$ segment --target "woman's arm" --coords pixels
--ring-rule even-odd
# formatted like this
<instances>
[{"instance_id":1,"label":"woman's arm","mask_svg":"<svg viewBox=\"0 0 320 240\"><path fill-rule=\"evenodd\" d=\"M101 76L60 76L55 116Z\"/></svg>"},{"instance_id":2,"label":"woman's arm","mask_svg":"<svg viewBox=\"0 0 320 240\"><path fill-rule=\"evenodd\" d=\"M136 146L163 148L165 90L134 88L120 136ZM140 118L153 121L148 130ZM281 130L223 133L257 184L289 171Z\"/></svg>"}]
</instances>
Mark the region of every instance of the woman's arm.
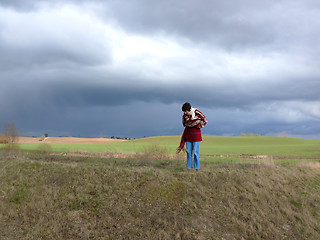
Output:
<instances>
[{"instance_id":1,"label":"woman's arm","mask_svg":"<svg viewBox=\"0 0 320 240\"><path fill-rule=\"evenodd\" d=\"M188 127L196 128L200 128L204 127L207 123L207 119L206 118L199 110L195 110L195 118L193 119L188 115L184 114L183 117L182 122L183 120L183 126Z\"/></svg>"},{"instance_id":2,"label":"woman's arm","mask_svg":"<svg viewBox=\"0 0 320 240\"><path fill-rule=\"evenodd\" d=\"M201 119L200 124L200 128L203 128L207 123L207 119L204 114L197 109L195 112L196 116Z\"/></svg>"}]
</instances>

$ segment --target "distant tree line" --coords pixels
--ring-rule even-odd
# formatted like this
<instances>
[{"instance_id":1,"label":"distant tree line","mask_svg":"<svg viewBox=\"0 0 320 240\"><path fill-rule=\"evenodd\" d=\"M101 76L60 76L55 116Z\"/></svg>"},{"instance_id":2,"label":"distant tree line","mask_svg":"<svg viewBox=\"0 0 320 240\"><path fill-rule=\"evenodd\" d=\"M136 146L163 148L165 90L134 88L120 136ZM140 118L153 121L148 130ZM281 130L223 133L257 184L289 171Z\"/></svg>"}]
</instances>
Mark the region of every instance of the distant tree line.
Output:
<instances>
[{"instance_id":1,"label":"distant tree line","mask_svg":"<svg viewBox=\"0 0 320 240\"><path fill-rule=\"evenodd\" d=\"M135 139L135 138L121 137L111 136L111 139L118 139L131 140Z\"/></svg>"},{"instance_id":2,"label":"distant tree line","mask_svg":"<svg viewBox=\"0 0 320 240\"><path fill-rule=\"evenodd\" d=\"M241 136L262 136L260 134L256 133L241 133Z\"/></svg>"}]
</instances>

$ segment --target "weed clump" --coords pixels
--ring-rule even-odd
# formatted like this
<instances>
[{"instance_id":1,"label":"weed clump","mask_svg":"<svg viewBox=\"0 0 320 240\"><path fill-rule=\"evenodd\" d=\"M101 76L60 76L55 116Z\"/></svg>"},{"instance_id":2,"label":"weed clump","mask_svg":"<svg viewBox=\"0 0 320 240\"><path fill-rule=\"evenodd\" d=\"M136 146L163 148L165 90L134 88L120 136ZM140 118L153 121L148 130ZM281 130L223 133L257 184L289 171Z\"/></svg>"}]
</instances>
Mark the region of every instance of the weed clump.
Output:
<instances>
[{"instance_id":1,"label":"weed clump","mask_svg":"<svg viewBox=\"0 0 320 240\"><path fill-rule=\"evenodd\" d=\"M20 151L20 147L19 144L13 143L9 143L5 145L3 149L3 150L7 152L11 152L15 153L13 152L18 152Z\"/></svg>"},{"instance_id":2,"label":"weed clump","mask_svg":"<svg viewBox=\"0 0 320 240\"><path fill-rule=\"evenodd\" d=\"M148 159L163 160L171 158L168 156L170 155L166 147L158 145L151 145L143 148L143 150L141 154L137 154L139 158L144 159Z\"/></svg>"},{"instance_id":3,"label":"weed clump","mask_svg":"<svg viewBox=\"0 0 320 240\"><path fill-rule=\"evenodd\" d=\"M50 145L46 143L42 143L38 145L37 148L37 152L43 154L50 154L52 152L52 148L51 145Z\"/></svg>"}]
</instances>

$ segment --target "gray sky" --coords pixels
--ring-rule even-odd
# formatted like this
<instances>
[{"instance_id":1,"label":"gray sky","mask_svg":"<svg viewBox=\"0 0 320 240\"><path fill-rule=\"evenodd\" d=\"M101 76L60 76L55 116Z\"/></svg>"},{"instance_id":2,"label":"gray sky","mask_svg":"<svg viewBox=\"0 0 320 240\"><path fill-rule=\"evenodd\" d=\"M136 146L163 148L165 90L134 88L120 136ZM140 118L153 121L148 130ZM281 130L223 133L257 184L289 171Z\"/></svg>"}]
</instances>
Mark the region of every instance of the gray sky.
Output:
<instances>
[{"instance_id":1,"label":"gray sky","mask_svg":"<svg viewBox=\"0 0 320 240\"><path fill-rule=\"evenodd\" d=\"M91 137L106 136L136 137L160 135L177 135L183 131L181 105L187 101L202 111L208 117L208 125L202 130L205 135L239 135L245 131L267 135L286 134L293 137L320 139L320 2L316 0L271 0L267 1L245 0L241 1L211 0L198 1L194 0L177 1L135 0L128 1L116 0L105 1L99 0L68 0L48 1L0 0L0 127L10 121L15 121L21 135L38 136L47 133L52 136L76 136Z\"/></svg>"}]
</instances>

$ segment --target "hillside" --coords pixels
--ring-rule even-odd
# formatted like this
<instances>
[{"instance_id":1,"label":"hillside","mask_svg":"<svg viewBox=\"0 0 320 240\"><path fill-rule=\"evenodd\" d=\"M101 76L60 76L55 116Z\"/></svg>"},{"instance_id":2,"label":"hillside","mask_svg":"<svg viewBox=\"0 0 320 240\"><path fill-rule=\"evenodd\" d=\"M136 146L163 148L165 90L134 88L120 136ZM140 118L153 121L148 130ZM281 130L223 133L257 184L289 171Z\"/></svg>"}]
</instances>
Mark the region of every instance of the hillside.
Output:
<instances>
[{"instance_id":1,"label":"hillside","mask_svg":"<svg viewBox=\"0 0 320 240\"><path fill-rule=\"evenodd\" d=\"M7 239L217 239L320 239L320 168L318 162L304 162L294 165L276 165L270 162L215 164L203 162L199 172L185 170L185 161L169 161L145 159L108 159L75 157L61 157L44 154L28 155L11 152L0 151L0 239Z\"/></svg>"}]
</instances>

